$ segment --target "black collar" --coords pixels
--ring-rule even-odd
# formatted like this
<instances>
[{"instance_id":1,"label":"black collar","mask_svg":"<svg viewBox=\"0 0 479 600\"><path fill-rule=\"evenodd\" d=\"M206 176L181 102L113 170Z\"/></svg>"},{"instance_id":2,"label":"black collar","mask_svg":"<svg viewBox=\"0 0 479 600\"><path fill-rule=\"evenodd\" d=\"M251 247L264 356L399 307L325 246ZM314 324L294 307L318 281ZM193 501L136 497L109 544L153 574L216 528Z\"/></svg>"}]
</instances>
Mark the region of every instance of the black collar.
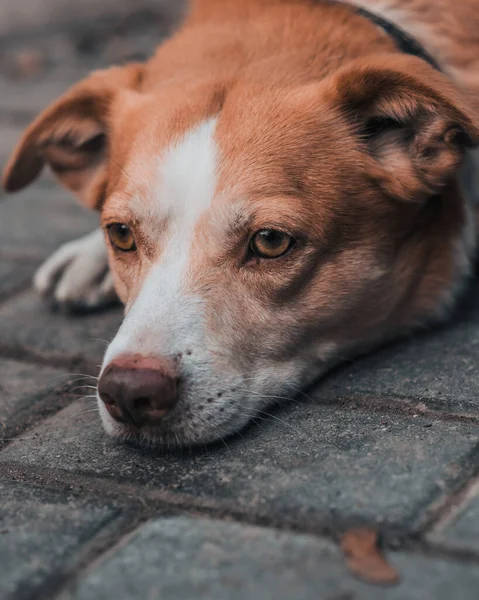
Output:
<instances>
[{"instance_id":1,"label":"black collar","mask_svg":"<svg viewBox=\"0 0 479 600\"><path fill-rule=\"evenodd\" d=\"M344 0L329 0L330 3L342 4L349 7L357 14L367 19L380 28L394 41L398 49L402 52L419 58L425 61L438 71L442 70L438 63L417 40L395 24L363 8L358 7L348 3Z\"/></svg>"}]
</instances>

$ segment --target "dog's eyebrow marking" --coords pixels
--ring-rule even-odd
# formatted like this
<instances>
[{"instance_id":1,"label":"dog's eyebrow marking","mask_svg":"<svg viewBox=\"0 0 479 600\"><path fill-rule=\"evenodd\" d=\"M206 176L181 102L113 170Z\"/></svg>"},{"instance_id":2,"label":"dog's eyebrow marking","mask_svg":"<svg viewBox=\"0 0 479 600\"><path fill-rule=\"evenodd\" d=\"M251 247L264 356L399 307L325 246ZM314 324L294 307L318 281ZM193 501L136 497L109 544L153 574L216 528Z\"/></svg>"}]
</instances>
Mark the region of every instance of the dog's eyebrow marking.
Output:
<instances>
[{"instance_id":1,"label":"dog's eyebrow marking","mask_svg":"<svg viewBox=\"0 0 479 600\"><path fill-rule=\"evenodd\" d=\"M216 169L217 153L214 136L217 122L217 118L212 118L201 123L169 148L161 157L158 197L158 206L175 220L179 218L183 224L186 220L190 224L197 221L200 216L211 204L217 183Z\"/></svg>"},{"instance_id":2,"label":"dog's eyebrow marking","mask_svg":"<svg viewBox=\"0 0 479 600\"><path fill-rule=\"evenodd\" d=\"M138 296L132 305L116 337L108 349L104 364L108 364L118 355L134 347L145 354L159 352L170 354L183 349L195 334L200 340L203 323L197 299L186 297L184 285L197 224L212 202L217 185L217 150L214 136L218 119L213 118L199 124L161 154L158 159L158 176L151 193L153 204L153 214L149 218L167 219L168 224L160 258L154 265L143 283ZM167 329L174 331L174 341L165 338Z\"/></svg>"}]
</instances>

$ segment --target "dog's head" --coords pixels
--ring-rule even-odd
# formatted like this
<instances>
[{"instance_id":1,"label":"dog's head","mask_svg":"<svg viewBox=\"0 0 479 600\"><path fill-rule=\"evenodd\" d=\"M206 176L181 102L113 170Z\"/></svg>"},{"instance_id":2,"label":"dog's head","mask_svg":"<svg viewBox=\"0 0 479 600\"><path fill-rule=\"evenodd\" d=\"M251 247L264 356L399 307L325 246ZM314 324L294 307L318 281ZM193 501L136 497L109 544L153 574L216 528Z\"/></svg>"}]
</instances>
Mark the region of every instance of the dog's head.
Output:
<instances>
[{"instance_id":1,"label":"dog's head","mask_svg":"<svg viewBox=\"0 0 479 600\"><path fill-rule=\"evenodd\" d=\"M99 387L101 415L107 430L116 436L137 438L156 443L195 443L217 439L237 430L277 398L287 398L345 356L444 314L469 264L468 216L455 181L466 147L479 143L479 126L463 97L445 78L414 57L386 57L353 62L320 82L282 86L258 72L234 81L218 80L145 84L145 67L136 64L97 73L73 88L30 126L6 169L6 190L17 190L31 183L46 164L86 205L99 209L118 293L127 308L125 320L106 353Z\"/></svg>"}]
</instances>

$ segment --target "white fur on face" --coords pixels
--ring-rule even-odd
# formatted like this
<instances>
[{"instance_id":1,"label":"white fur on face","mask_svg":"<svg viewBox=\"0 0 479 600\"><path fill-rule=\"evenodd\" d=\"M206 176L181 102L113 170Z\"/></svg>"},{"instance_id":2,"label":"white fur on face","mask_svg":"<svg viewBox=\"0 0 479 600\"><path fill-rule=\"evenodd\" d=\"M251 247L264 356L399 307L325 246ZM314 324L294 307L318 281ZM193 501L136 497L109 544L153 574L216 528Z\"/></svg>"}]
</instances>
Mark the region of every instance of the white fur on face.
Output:
<instances>
[{"instance_id":1,"label":"white fur on face","mask_svg":"<svg viewBox=\"0 0 479 600\"><path fill-rule=\"evenodd\" d=\"M174 411L164 419L165 425L142 433L144 442L156 441L167 443L203 441L217 438L219 428L225 434L237 429L248 420L245 411L237 415L237 395L232 392L242 379L233 373L227 374L214 363L218 348L214 347L215 342L205 331L202 299L187 293L187 273L196 226L211 204L216 190L217 151L214 138L216 118L202 123L188 133L161 156L157 185L154 192L155 201L154 218L167 221L167 235L161 240L162 250L159 260L151 269L136 299L130 308L118 333L108 349L103 364L103 369L121 354L135 354L165 356L175 360L184 384L180 392L180 400ZM100 412L107 432L125 438L122 426L114 422L100 401Z\"/></svg>"},{"instance_id":2,"label":"white fur on face","mask_svg":"<svg viewBox=\"0 0 479 600\"><path fill-rule=\"evenodd\" d=\"M153 267L142 287L139 296L131 307L119 332L109 348L105 360L105 365L122 353L136 353L151 354L158 352L164 355L183 351L190 341L192 327L196 331L201 327L202 318L198 300L184 296L185 274L196 227L199 220L211 204L216 189L216 149L214 137L216 118L202 123L188 133L161 156L157 187L154 192L157 218L168 220L168 233L159 263ZM167 339L172 337L177 341L169 343Z\"/></svg>"},{"instance_id":3,"label":"white fur on face","mask_svg":"<svg viewBox=\"0 0 479 600\"><path fill-rule=\"evenodd\" d=\"M206 323L204 299L191 293L193 274L188 270L197 224L211 207L217 184L217 151L214 139L216 120L212 119L199 125L161 156L157 184L151 184L149 193L154 193L155 202L150 218L167 221L166 234L158 242L161 246L161 255L149 272L117 335L106 352L103 370L122 353L166 357L175 362L180 381L178 403L156 427L144 427L138 437L143 443L167 445L214 441L239 430L256 414L276 399L294 395L300 382L308 379L307 367L311 364L311 357L294 359L289 364L260 361L246 373L242 372L240 357L231 355L221 343L223 331L215 333ZM103 404L99 401L100 414L106 430L113 436L128 439L131 435L125 427L111 418Z\"/></svg>"}]
</instances>

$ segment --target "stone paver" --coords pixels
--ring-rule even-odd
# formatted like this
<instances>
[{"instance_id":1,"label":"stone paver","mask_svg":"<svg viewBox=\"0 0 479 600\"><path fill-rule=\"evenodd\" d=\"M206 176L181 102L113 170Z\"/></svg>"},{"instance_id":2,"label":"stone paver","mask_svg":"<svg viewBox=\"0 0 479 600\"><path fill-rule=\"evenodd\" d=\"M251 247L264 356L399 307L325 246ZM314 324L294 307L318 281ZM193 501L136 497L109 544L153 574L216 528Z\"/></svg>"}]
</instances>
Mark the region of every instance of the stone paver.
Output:
<instances>
[{"instance_id":1,"label":"stone paver","mask_svg":"<svg viewBox=\"0 0 479 600\"><path fill-rule=\"evenodd\" d=\"M2 259L0 253L0 301L12 295L16 292L29 286L32 277L37 266L37 263L33 261L17 261Z\"/></svg>"},{"instance_id":2,"label":"stone paver","mask_svg":"<svg viewBox=\"0 0 479 600\"><path fill-rule=\"evenodd\" d=\"M29 422L35 417L38 406L43 405L46 397L62 387L67 380L64 373L60 370L42 366L38 366L27 363L5 359L0 359L0 394L1 402L0 425L0 445L3 438L11 435L14 427L22 421L22 416Z\"/></svg>"},{"instance_id":3,"label":"stone paver","mask_svg":"<svg viewBox=\"0 0 479 600\"><path fill-rule=\"evenodd\" d=\"M45 584L49 578L60 579L64 570L73 566L76 555L85 543L118 514L118 509L99 502L90 502L63 494L62 496L31 486L0 482L0 598L27 597L29 592L35 597L33 591L37 586Z\"/></svg>"},{"instance_id":4,"label":"stone paver","mask_svg":"<svg viewBox=\"0 0 479 600\"><path fill-rule=\"evenodd\" d=\"M70 317L51 311L48 305L40 299L33 291L28 291L0 305L0 347L10 347L16 350L21 349L41 355L52 360L90 365L90 370L97 372L107 344L113 337L121 321L122 308L113 309L107 314L100 313L95 315Z\"/></svg>"},{"instance_id":5,"label":"stone paver","mask_svg":"<svg viewBox=\"0 0 479 600\"><path fill-rule=\"evenodd\" d=\"M15 124L11 123L2 123L0 120L0 133L2 141L0 145L0 165L3 166L6 162L9 157L11 150L13 149L20 138L23 128Z\"/></svg>"},{"instance_id":6,"label":"stone paver","mask_svg":"<svg viewBox=\"0 0 479 600\"><path fill-rule=\"evenodd\" d=\"M45 257L61 244L91 232L98 226L98 218L96 214L83 208L73 199L69 193L58 186L49 183L45 186L31 187L24 192L4 198L0 206L0 253L7 253L11 256L14 251L23 256L31 256L36 258Z\"/></svg>"},{"instance_id":7,"label":"stone paver","mask_svg":"<svg viewBox=\"0 0 479 600\"><path fill-rule=\"evenodd\" d=\"M336 370L298 402L273 413L238 437L209 448L171 453L142 450L110 440L101 428L94 398L76 399L75 394L91 396L93 389L72 389L95 380L81 379L84 373L97 374L107 340L112 338L122 318L121 308L78 318L54 313L31 291L29 282L38 264L61 244L89 232L97 226L98 215L84 209L46 173L35 185L12 197L0 193L0 600L194 599L415 600L475 600L479 586L479 505L476 478L479 466L479 380L476 367L479 348L479 285L477 281L454 324L407 340ZM91 70L151 54L182 4L174 0L114 1L18 0L0 6L0 169L25 126L43 107ZM380 530L387 545L397 550L387 554L402 577L400 586L386 589L363 584L351 576L336 542L343 529L358 523ZM22 70L32 52L38 68ZM246 522L267 525L270 529L254 527ZM296 528L309 535L290 532Z\"/></svg>"},{"instance_id":8,"label":"stone paver","mask_svg":"<svg viewBox=\"0 0 479 600\"><path fill-rule=\"evenodd\" d=\"M402 577L400 585L390 588L376 587L362 583L352 578L337 547L329 541L308 536L291 534L221 522L177 518L153 521L143 527L128 544L102 563L92 572L70 593L63 597L74 600L107 600L114 598L121 600L135 600L141 597L150 600L245 600L249 599L278 600L401 600L476 600L479 583L479 566L467 567L458 563L396 553L390 554L390 559ZM459 589L456 583L459 579L463 585Z\"/></svg>"},{"instance_id":9,"label":"stone paver","mask_svg":"<svg viewBox=\"0 0 479 600\"><path fill-rule=\"evenodd\" d=\"M479 441L479 428L468 424L431 422L316 406L292 406L243 434L242 438L228 441L226 446L205 453L174 455L159 452L155 455L111 442L102 431L97 413L83 413L85 402L70 406L35 429L35 437L12 445L0 454L0 464L4 461L45 468L55 468L141 484L145 489L166 490L234 505L239 510L266 514L273 519L320 523L336 517L343 521L366 520L407 528L420 517L422 510L453 486L469 463L469 455Z\"/></svg>"},{"instance_id":10,"label":"stone paver","mask_svg":"<svg viewBox=\"0 0 479 600\"><path fill-rule=\"evenodd\" d=\"M476 482L471 489L465 500L453 510L451 516L438 526L429 536L430 540L443 546L471 552L472 553L479 553L479 482Z\"/></svg>"},{"instance_id":11,"label":"stone paver","mask_svg":"<svg viewBox=\"0 0 479 600\"><path fill-rule=\"evenodd\" d=\"M359 404L373 398L396 400L420 411L426 409L479 418L479 372L477 368L477 358L479 354L479 286L475 285L471 292L454 325L422 334L357 361L328 377L314 392L318 398L342 398L357 399Z\"/></svg>"},{"instance_id":12,"label":"stone paver","mask_svg":"<svg viewBox=\"0 0 479 600\"><path fill-rule=\"evenodd\" d=\"M48 81L33 82L28 80L16 82L15 86L7 84L3 82L0 98L0 114L10 112L18 118L18 115L22 116L24 121L28 117L29 120L50 103L66 91L66 90L74 81L59 79L50 77Z\"/></svg>"}]
</instances>

